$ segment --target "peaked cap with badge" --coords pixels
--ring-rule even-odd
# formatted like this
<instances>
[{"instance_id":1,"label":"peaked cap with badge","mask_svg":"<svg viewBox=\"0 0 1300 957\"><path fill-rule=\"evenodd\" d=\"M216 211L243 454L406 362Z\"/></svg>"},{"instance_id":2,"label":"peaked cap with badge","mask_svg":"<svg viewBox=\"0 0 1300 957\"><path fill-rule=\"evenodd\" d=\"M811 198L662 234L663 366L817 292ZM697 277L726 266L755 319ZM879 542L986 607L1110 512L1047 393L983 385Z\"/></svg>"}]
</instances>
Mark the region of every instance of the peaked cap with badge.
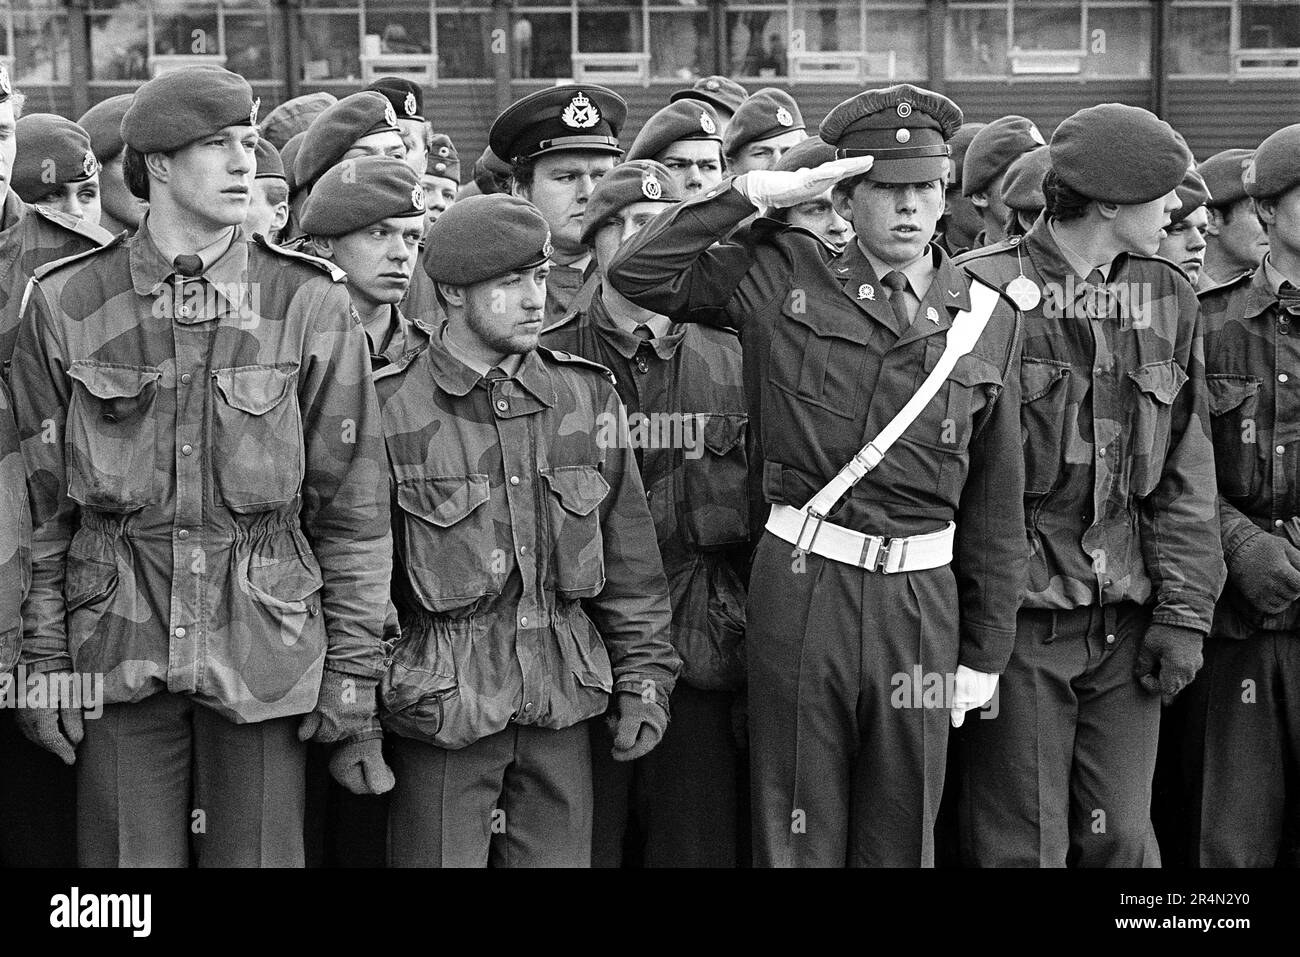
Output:
<instances>
[{"instance_id":1,"label":"peaked cap with badge","mask_svg":"<svg viewBox=\"0 0 1300 957\"><path fill-rule=\"evenodd\" d=\"M489 147L495 155L509 163L531 160L557 151L578 150L593 151L616 155L622 152L618 142L618 135L626 120L627 104L617 93L602 86L587 84L568 84L538 91L515 102L497 117L489 131Z\"/></svg>"},{"instance_id":2,"label":"peaked cap with badge","mask_svg":"<svg viewBox=\"0 0 1300 957\"><path fill-rule=\"evenodd\" d=\"M1106 103L1078 111L1063 121L1054 132L1049 146L1052 170L1070 188L1094 201L1124 205L1137 205L1153 201L1173 191L1182 181L1191 163L1191 153L1170 125L1147 110L1118 103Z\"/></svg>"},{"instance_id":3,"label":"peaked cap with badge","mask_svg":"<svg viewBox=\"0 0 1300 957\"><path fill-rule=\"evenodd\" d=\"M319 114L308 129L295 158L294 185L296 189L310 187L325 171L339 162L356 141L367 135L383 132L400 133L394 108L383 94L372 91L363 91L345 97Z\"/></svg>"},{"instance_id":4,"label":"peaked cap with badge","mask_svg":"<svg viewBox=\"0 0 1300 957\"><path fill-rule=\"evenodd\" d=\"M123 93L109 98L94 105L77 120L77 125L85 130L90 139L92 149L101 165L106 164L121 154L125 145L121 133L122 120L133 99L133 94Z\"/></svg>"},{"instance_id":5,"label":"peaked cap with badge","mask_svg":"<svg viewBox=\"0 0 1300 957\"><path fill-rule=\"evenodd\" d=\"M230 126L256 126L260 100L254 98L251 86L244 77L218 66L200 65L179 68L149 79L138 88L121 122L121 136L126 145L142 153L171 152Z\"/></svg>"},{"instance_id":6,"label":"peaked cap with badge","mask_svg":"<svg viewBox=\"0 0 1300 957\"><path fill-rule=\"evenodd\" d=\"M387 218L424 217L426 210L423 189L415 172L403 161L390 156L364 156L344 161L323 173L307 200L301 218L301 231L312 236L340 236L362 229Z\"/></svg>"},{"instance_id":7,"label":"peaked cap with badge","mask_svg":"<svg viewBox=\"0 0 1300 957\"><path fill-rule=\"evenodd\" d=\"M669 97L670 103L685 99L699 100L734 114L748 97L749 93L745 87L728 77L713 75L698 79L690 88L676 91Z\"/></svg>"},{"instance_id":8,"label":"peaked cap with badge","mask_svg":"<svg viewBox=\"0 0 1300 957\"><path fill-rule=\"evenodd\" d=\"M423 93L420 85L408 79L392 76L387 76L376 79L363 89L377 92L385 96L391 103L398 119L423 122L426 118L423 114Z\"/></svg>"},{"instance_id":9,"label":"peaked cap with badge","mask_svg":"<svg viewBox=\"0 0 1300 957\"><path fill-rule=\"evenodd\" d=\"M84 129L72 121L56 114L35 113L24 115L17 120L15 136L17 151L10 175L10 184L21 199L32 204L65 184L89 179L99 171L100 166L92 149L90 138Z\"/></svg>"},{"instance_id":10,"label":"peaked cap with badge","mask_svg":"<svg viewBox=\"0 0 1300 957\"><path fill-rule=\"evenodd\" d=\"M794 130L807 129L798 104L790 94L777 88L769 87L757 91L746 99L736 111L728 125L723 145L726 156L734 156L742 148L750 143L773 138Z\"/></svg>"},{"instance_id":11,"label":"peaked cap with badge","mask_svg":"<svg viewBox=\"0 0 1300 957\"><path fill-rule=\"evenodd\" d=\"M695 99L682 99L668 104L653 115L642 128L627 153L625 160L654 159L674 143L684 140L702 140L722 143L719 119L711 104Z\"/></svg>"},{"instance_id":12,"label":"peaked cap with badge","mask_svg":"<svg viewBox=\"0 0 1300 957\"><path fill-rule=\"evenodd\" d=\"M452 141L446 134L434 134L431 138L426 164L425 175L443 177L461 183L461 166L458 154Z\"/></svg>"},{"instance_id":13,"label":"peaked cap with badge","mask_svg":"<svg viewBox=\"0 0 1300 957\"><path fill-rule=\"evenodd\" d=\"M683 198L679 184L664 165L651 159L639 159L624 162L602 177L592 191L584 216L581 240L585 245L591 245L597 232L604 226L609 217L631 204L639 202L657 202L668 204L681 202Z\"/></svg>"},{"instance_id":14,"label":"peaked cap with badge","mask_svg":"<svg viewBox=\"0 0 1300 957\"><path fill-rule=\"evenodd\" d=\"M1244 168L1242 175L1243 186L1247 194L1256 199L1277 197L1300 184L1300 124L1292 124L1275 132L1265 139L1256 150L1254 156Z\"/></svg>"},{"instance_id":15,"label":"peaked cap with badge","mask_svg":"<svg viewBox=\"0 0 1300 957\"><path fill-rule=\"evenodd\" d=\"M1207 205L1218 208L1229 206L1247 197L1246 191L1242 181L1242 175L1256 151L1247 149L1228 149L1212 155L1198 165L1197 170L1205 181L1211 197Z\"/></svg>"},{"instance_id":16,"label":"peaked cap with badge","mask_svg":"<svg viewBox=\"0 0 1300 957\"><path fill-rule=\"evenodd\" d=\"M961 127L963 118L961 109L945 95L907 84L860 93L837 105L822 122L819 135L827 144L835 147L837 158L873 155L874 163L865 175L868 180L889 183L908 183L946 180L950 153L948 141Z\"/></svg>"},{"instance_id":17,"label":"peaked cap with badge","mask_svg":"<svg viewBox=\"0 0 1300 957\"><path fill-rule=\"evenodd\" d=\"M537 208L522 198L507 194L493 194L468 197L456 202L432 224L426 236L423 260L426 273L433 281L462 286L468 286L519 270L532 268L546 262L552 253L549 227L545 218Z\"/></svg>"},{"instance_id":18,"label":"peaked cap with badge","mask_svg":"<svg viewBox=\"0 0 1300 957\"><path fill-rule=\"evenodd\" d=\"M961 177L963 195L968 196L984 191L1006 172L1014 161L1024 154L1047 145L1045 140L1035 124L1024 116L1010 115L995 120L976 132L965 152Z\"/></svg>"}]
</instances>

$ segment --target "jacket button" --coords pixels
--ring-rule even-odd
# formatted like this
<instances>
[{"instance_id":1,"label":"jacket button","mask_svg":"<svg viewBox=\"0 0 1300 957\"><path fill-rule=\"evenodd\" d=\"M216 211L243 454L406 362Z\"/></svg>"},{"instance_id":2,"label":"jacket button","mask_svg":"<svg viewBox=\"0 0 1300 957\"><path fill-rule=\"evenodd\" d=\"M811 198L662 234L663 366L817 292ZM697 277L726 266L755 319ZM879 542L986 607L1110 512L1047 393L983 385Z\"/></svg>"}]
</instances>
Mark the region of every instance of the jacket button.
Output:
<instances>
[{"instance_id":1,"label":"jacket button","mask_svg":"<svg viewBox=\"0 0 1300 957\"><path fill-rule=\"evenodd\" d=\"M193 447L189 444L182 445L181 451L183 455L187 456L191 455L193 451Z\"/></svg>"},{"instance_id":2,"label":"jacket button","mask_svg":"<svg viewBox=\"0 0 1300 957\"><path fill-rule=\"evenodd\" d=\"M503 400L499 400L496 404L498 410L503 412L508 411L509 406L507 401Z\"/></svg>"},{"instance_id":3,"label":"jacket button","mask_svg":"<svg viewBox=\"0 0 1300 957\"><path fill-rule=\"evenodd\" d=\"M1117 637L1113 634L1106 634L1105 640L1107 644L1113 644Z\"/></svg>"},{"instance_id":4,"label":"jacket button","mask_svg":"<svg viewBox=\"0 0 1300 957\"><path fill-rule=\"evenodd\" d=\"M1278 375L1278 381L1282 383L1286 383L1288 381L1288 377L1286 373L1282 373Z\"/></svg>"},{"instance_id":5,"label":"jacket button","mask_svg":"<svg viewBox=\"0 0 1300 957\"><path fill-rule=\"evenodd\" d=\"M188 538L189 533L187 529L182 529L177 532L178 538L183 540Z\"/></svg>"},{"instance_id":6,"label":"jacket button","mask_svg":"<svg viewBox=\"0 0 1300 957\"><path fill-rule=\"evenodd\" d=\"M511 476L509 480L510 484L514 486L518 486L520 484L520 480L518 476Z\"/></svg>"},{"instance_id":7,"label":"jacket button","mask_svg":"<svg viewBox=\"0 0 1300 957\"><path fill-rule=\"evenodd\" d=\"M1278 455L1282 455L1285 454L1285 447L1281 445L1277 445L1274 452Z\"/></svg>"},{"instance_id":8,"label":"jacket button","mask_svg":"<svg viewBox=\"0 0 1300 957\"><path fill-rule=\"evenodd\" d=\"M526 702L524 705L524 712L531 712L533 705L531 702Z\"/></svg>"},{"instance_id":9,"label":"jacket button","mask_svg":"<svg viewBox=\"0 0 1300 957\"><path fill-rule=\"evenodd\" d=\"M528 620L527 616L522 616L520 619L520 625L526 627L528 624Z\"/></svg>"},{"instance_id":10,"label":"jacket button","mask_svg":"<svg viewBox=\"0 0 1300 957\"><path fill-rule=\"evenodd\" d=\"M185 373L181 375L180 380L182 384L189 384L192 380L192 375L189 373Z\"/></svg>"},{"instance_id":11,"label":"jacket button","mask_svg":"<svg viewBox=\"0 0 1300 957\"><path fill-rule=\"evenodd\" d=\"M1274 520L1274 525L1278 528L1283 528L1284 524L1283 520Z\"/></svg>"},{"instance_id":12,"label":"jacket button","mask_svg":"<svg viewBox=\"0 0 1300 957\"><path fill-rule=\"evenodd\" d=\"M177 627L174 632L174 636L178 639L184 639L187 634L187 630L183 627Z\"/></svg>"}]
</instances>

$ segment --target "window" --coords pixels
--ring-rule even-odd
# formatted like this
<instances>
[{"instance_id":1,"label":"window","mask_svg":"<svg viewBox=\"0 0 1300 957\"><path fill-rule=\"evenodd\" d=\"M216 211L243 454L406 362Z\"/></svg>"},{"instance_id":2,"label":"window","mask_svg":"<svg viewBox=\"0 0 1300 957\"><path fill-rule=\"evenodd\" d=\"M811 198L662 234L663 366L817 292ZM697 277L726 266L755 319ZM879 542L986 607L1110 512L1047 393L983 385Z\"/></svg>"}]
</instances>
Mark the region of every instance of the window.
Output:
<instances>
[{"instance_id":1,"label":"window","mask_svg":"<svg viewBox=\"0 0 1300 957\"><path fill-rule=\"evenodd\" d=\"M650 73L653 78L673 79L688 82L700 76L713 73L713 41L712 20L704 0L692 0L673 6L649 6L649 35Z\"/></svg>"},{"instance_id":2,"label":"window","mask_svg":"<svg viewBox=\"0 0 1300 957\"><path fill-rule=\"evenodd\" d=\"M512 77L524 79L531 78L559 79L572 77L573 27L573 8L571 4L558 5L553 2L541 5L538 0L518 0L511 18Z\"/></svg>"},{"instance_id":3,"label":"window","mask_svg":"<svg viewBox=\"0 0 1300 957\"><path fill-rule=\"evenodd\" d=\"M1231 37L1232 9L1228 3L1216 6L1174 7L1170 13L1169 72L1175 75L1218 75L1231 73Z\"/></svg>"},{"instance_id":4,"label":"window","mask_svg":"<svg viewBox=\"0 0 1300 957\"><path fill-rule=\"evenodd\" d=\"M362 45L359 9L301 10L302 58L303 79L309 82L327 80L344 80L355 83L361 80L360 56Z\"/></svg>"},{"instance_id":5,"label":"window","mask_svg":"<svg viewBox=\"0 0 1300 957\"><path fill-rule=\"evenodd\" d=\"M726 72L735 77L768 79L786 75L789 28L789 8L787 4L766 5L736 4L729 5L726 19L728 59Z\"/></svg>"},{"instance_id":6,"label":"window","mask_svg":"<svg viewBox=\"0 0 1300 957\"><path fill-rule=\"evenodd\" d=\"M17 10L0 9L0 32L4 32L2 55L11 59L12 82L17 87L67 83L70 77L68 28L67 16L61 5L51 0L25 0ZM42 108L34 104L28 108L34 110Z\"/></svg>"},{"instance_id":7,"label":"window","mask_svg":"<svg viewBox=\"0 0 1300 957\"><path fill-rule=\"evenodd\" d=\"M956 78L1003 76L1007 73L1009 31L1009 11L1006 3L977 5L953 3L948 10L946 62L949 75Z\"/></svg>"},{"instance_id":8,"label":"window","mask_svg":"<svg viewBox=\"0 0 1300 957\"><path fill-rule=\"evenodd\" d=\"M444 6L441 1L435 6L436 40L436 52L438 56L438 74L441 79L492 78L495 68L491 50L493 24L487 0L463 0L455 5Z\"/></svg>"},{"instance_id":9,"label":"window","mask_svg":"<svg viewBox=\"0 0 1300 957\"><path fill-rule=\"evenodd\" d=\"M1170 9L1169 72L1175 76L1224 76L1295 75L1300 73L1300 3L1295 0L1242 0L1238 2L1179 2Z\"/></svg>"}]
</instances>

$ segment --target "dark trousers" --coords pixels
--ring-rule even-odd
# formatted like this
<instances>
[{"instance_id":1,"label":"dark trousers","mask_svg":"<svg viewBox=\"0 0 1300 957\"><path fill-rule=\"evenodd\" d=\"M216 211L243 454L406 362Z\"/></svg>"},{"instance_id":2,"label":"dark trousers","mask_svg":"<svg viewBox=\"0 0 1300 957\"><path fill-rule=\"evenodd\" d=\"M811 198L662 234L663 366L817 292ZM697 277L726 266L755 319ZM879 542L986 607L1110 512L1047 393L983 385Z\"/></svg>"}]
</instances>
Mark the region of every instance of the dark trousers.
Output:
<instances>
[{"instance_id":1,"label":"dark trousers","mask_svg":"<svg viewBox=\"0 0 1300 957\"><path fill-rule=\"evenodd\" d=\"M387 866L387 824L389 795L356 795L335 781L329 770L329 760L336 746L312 742L307 745L306 774L305 852L307 867L371 868ZM391 767L390 743L385 740L384 754Z\"/></svg>"},{"instance_id":2,"label":"dark trousers","mask_svg":"<svg viewBox=\"0 0 1300 957\"><path fill-rule=\"evenodd\" d=\"M748 688L755 863L760 866L933 866L933 830L944 779L949 715L946 702L928 702L912 692L913 674L934 675L941 682L955 671L958 654L957 590L951 567L889 575L869 572L811 554L795 559L790 545L767 532L754 555L748 599Z\"/></svg>"},{"instance_id":3,"label":"dark trousers","mask_svg":"<svg viewBox=\"0 0 1300 957\"><path fill-rule=\"evenodd\" d=\"M634 818L642 865L649 867L735 867L737 862L738 750L731 721L735 692L699 690L679 682L671 695L671 720L662 741L648 755L634 762L617 762L611 756L613 737L603 718L588 722L591 734L594 809L592 866L617 868L624 863L623 852L630 818Z\"/></svg>"},{"instance_id":4,"label":"dark trousers","mask_svg":"<svg viewBox=\"0 0 1300 957\"><path fill-rule=\"evenodd\" d=\"M1300 637L1293 632L1261 632L1255 637L1239 640L1211 637L1205 643L1203 669L1186 692L1187 731L1183 740L1188 812L1189 864L1210 867L1249 867L1298 866L1297 839L1300 835Z\"/></svg>"},{"instance_id":5,"label":"dark trousers","mask_svg":"<svg viewBox=\"0 0 1300 957\"><path fill-rule=\"evenodd\" d=\"M76 770L54 755L27 740L17 726L14 709L0 709L0 867L43 867L70 868L76 865Z\"/></svg>"},{"instance_id":6,"label":"dark trousers","mask_svg":"<svg viewBox=\"0 0 1300 957\"><path fill-rule=\"evenodd\" d=\"M391 794L389 814L389 867L565 867L590 867L591 855L592 802L590 748L586 721L560 731L516 724L455 751L396 735L391 742L396 785Z\"/></svg>"},{"instance_id":7,"label":"dark trousers","mask_svg":"<svg viewBox=\"0 0 1300 957\"><path fill-rule=\"evenodd\" d=\"M997 718L965 722L961 735L962 792L959 813L963 863L975 866L1160 866L1150 812L1161 698L1143 690L1132 673L1150 612L1134 603L1056 612L1022 609L1012 659L1000 680Z\"/></svg>"},{"instance_id":8,"label":"dark trousers","mask_svg":"<svg viewBox=\"0 0 1300 957\"><path fill-rule=\"evenodd\" d=\"M85 721L85 737L78 750L78 803L77 828L80 865L87 867L184 867L189 863L191 840L199 867L299 867L303 865L304 745L295 737L301 716L237 725L187 696L163 692L132 704L105 705L102 717Z\"/></svg>"}]
</instances>

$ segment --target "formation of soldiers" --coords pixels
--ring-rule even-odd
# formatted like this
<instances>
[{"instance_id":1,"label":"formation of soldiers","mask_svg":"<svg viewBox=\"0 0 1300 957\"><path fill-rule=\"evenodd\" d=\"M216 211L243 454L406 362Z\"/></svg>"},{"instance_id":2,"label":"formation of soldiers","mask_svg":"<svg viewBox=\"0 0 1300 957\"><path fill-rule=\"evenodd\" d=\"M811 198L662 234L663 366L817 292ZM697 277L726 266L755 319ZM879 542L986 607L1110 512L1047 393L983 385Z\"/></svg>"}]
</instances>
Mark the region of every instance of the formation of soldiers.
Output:
<instances>
[{"instance_id":1,"label":"formation of soldiers","mask_svg":"<svg viewBox=\"0 0 1300 957\"><path fill-rule=\"evenodd\" d=\"M1137 866L1294 864L1300 670L1300 396L1290 317L1300 315L1300 124L1197 163L1179 133L1148 111L1113 103L1078 111L1046 138L1021 115L975 125L944 95L905 84L850 96L811 133L790 94L709 76L673 96L625 146L626 102L600 85L564 84L523 97L498 116L472 170L426 117L420 87L392 77L339 100L319 92L284 103L263 119L248 82L215 66L165 73L70 120L28 113L0 67L0 674L0 862L13 865L739 866ZM1168 825L1158 845L1152 813L1156 779L1173 782Z\"/></svg>"}]
</instances>

